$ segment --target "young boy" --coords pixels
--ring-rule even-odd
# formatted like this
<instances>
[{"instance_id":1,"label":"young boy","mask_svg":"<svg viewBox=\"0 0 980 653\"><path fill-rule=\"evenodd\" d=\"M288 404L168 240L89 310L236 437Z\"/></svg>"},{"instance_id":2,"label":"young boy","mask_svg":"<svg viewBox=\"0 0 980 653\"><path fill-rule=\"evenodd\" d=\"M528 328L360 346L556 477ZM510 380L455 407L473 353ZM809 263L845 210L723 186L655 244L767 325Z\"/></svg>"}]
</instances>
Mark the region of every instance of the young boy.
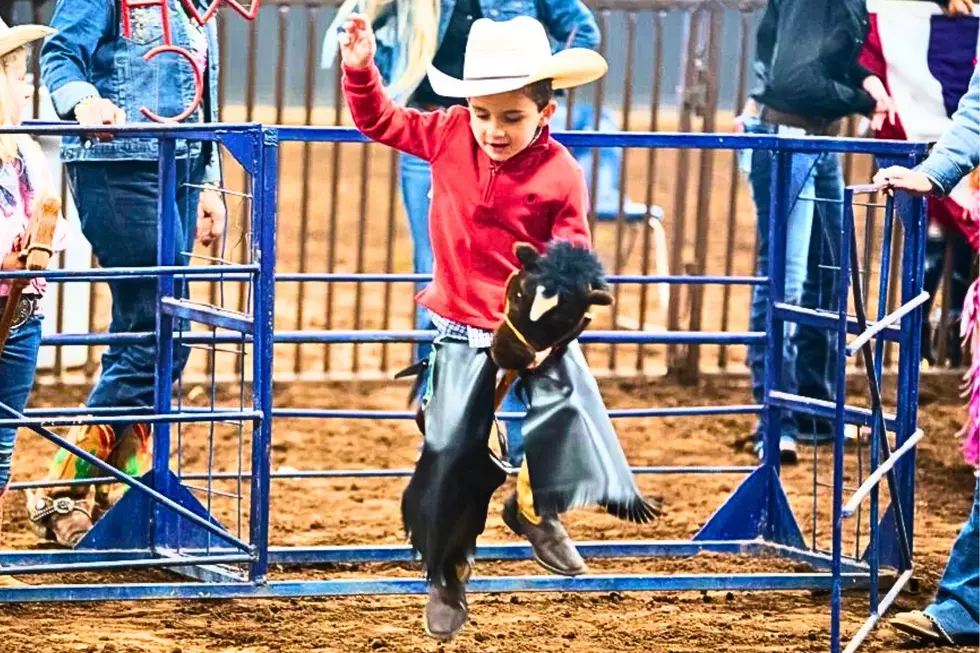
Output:
<instances>
[{"instance_id":1,"label":"young boy","mask_svg":"<svg viewBox=\"0 0 980 653\"><path fill-rule=\"evenodd\" d=\"M414 548L421 553L431 587L425 613L426 632L439 639L450 640L467 620L465 589L477 535L484 529L490 497L506 478L488 456L487 441L493 423L494 385L498 370L488 354L492 332L501 322L506 281L518 265L513 245L524 241L543 251L547 243L558 238L588 249L587 195L583 171L567 150L549 137L548 123L556 108L552 90L590 83L607 72L604 58L589 50L573 48L553 55L543 26L529 16L498 23L483 18L474 22L466 48L463 80L452 78L429 66L428 76L434 91L444 97L468 98L468 105L428 113L397 106L385 95L374 60L375 37L363 16L351 16L339 38L344 69L344 90L355 124L368 137L431 163L433 195L429 220L435 263L433 281L416 299L432 313L438 334L430 358L431 375L423 402L426 435L422 454L403 497L402 516ZM518 478L518 492L505 503L504 520L511 529L530 540L536 560L550 571L571 576L587 570L557 516L574 507L597 504L622 517L645 523L656 511L640 497L594 381L577 343L571 343L561 356L552 356L523 378L530 400L524 431L526 471Z\"/></svg>"}]
</instances>

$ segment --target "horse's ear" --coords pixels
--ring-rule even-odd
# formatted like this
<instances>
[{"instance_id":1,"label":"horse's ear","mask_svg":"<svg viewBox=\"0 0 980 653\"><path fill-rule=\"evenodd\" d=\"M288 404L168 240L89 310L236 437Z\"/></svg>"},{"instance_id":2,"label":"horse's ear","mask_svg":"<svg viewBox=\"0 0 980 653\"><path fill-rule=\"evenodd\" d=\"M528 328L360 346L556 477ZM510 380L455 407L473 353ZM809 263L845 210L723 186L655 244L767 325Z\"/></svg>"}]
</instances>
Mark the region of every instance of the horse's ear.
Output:
<instances>
[{"instance_id":1,"label":"horse's ear","mask_svg":"<svg viewBox=\"0 0 980 653\"><path fill-rule=\"evenodd\" d=\"M514 245L514 251L521 264L522 268L526 270L531 270L536 266L541 257L540 253L529 243L519 242Z\"/></svg>"},{"instance_id":2,"label":"horse's ear","mask_svg":"<svg viewBox=\"0 0 980 653\"><path fill-rule=\"evenodd\" d=\"M588 303L592 305L609 306L613 304L614 299L612 294L603 290L591 290L588 296Z\"/></svg>"}]
</instances>

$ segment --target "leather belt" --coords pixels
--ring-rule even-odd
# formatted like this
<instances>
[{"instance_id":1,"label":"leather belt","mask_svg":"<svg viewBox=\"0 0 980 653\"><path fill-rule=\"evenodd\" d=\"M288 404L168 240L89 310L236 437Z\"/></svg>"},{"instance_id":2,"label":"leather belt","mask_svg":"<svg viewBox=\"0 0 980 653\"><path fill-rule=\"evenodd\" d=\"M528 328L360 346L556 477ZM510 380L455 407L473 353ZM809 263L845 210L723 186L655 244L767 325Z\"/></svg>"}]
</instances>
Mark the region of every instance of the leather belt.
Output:
<instances>
[{"instance_id":1,"label":"leather belt","mask_svg":"<svg viewBox=\"0 0 980 653\"><path fill-rule=\"evenodd\" d=\"M760 118L763 122L803 129L810 135L821 136L835 136L840 133L841 120L829 121L813 118L807 118L793 114L786 113L764 106L761 112Z\"/></svg>"},{"instance_id":2,"label":"leather belt","mask_svg":"<svg viewBox=\"0 0 980 653\"><path fill-rule=\"evenodd\" d=\"M39 298L35 295L22 295L18 302L11 327L11 329L16 329L24 325L30 318L39 313L40 305ZM0 297L0 315L5 310L8 297Z\"/></svg>"}]
</instances>

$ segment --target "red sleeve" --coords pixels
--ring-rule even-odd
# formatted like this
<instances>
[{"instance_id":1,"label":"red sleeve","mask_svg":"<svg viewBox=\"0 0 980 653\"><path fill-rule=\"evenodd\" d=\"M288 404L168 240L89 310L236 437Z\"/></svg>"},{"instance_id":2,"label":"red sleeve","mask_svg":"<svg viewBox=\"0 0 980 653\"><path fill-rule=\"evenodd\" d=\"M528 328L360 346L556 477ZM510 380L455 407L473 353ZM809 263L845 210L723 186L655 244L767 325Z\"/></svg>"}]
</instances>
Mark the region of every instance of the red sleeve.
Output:
<instances>
[{"instance_id":1,"label":"red sleeve","mask_svg":"<svg viewBox=\"0 0 980 653\"><path fill-rule=\"evenodd\" d=\"M551 237L554 240L560 239L569 241L576 245L590 249L592 248L592 243L588 219L589 198L583 170L576 165L576 172L568 177L573 180L568 190L565 203L560 207L553 221Z\"/></svg>"},{"instance_id":2,"label":"red sleeve","mask_svg":"<svg viewBox=\"0 0 980 653\"><path fill-rule=\"evenodd\" d=\"M884 57L877 25L877 15L873 13L869 15L870 24L869 31L862 50L859 55L857 62L872 74L876 76L884 82L886 78L886 63Z\"/></svg>"},{"instance_id":3,"label":"red sleeve","mask_svg":"<svg viewBox=\"0 0 980 653\"><path fill-rule=\"evenodd\" d=\"M370 139L431 162L436 156L445 138L446 129L458 118L448 111L423 112L398 106L385 94L377 68L373 65L365 69L351 69L344 66L343 89L354 123L360 131Z\"/></svg>"}]
</instances>

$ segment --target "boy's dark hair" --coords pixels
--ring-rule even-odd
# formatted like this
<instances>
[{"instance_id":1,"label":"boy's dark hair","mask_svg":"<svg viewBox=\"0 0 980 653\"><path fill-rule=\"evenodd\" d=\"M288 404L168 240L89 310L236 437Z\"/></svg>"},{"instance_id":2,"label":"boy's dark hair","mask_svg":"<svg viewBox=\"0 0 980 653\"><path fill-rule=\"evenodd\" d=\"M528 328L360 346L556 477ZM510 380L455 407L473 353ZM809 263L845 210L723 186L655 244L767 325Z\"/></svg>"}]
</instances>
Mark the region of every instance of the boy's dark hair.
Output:
<instances>
[{"instance_id":1,"label":"boy's dark hair","mask_svg":"<svg viewBox=\"0 0 980 653\"><path fill-rule=\"evenodd\" d=\"M539 111L543 110L554 97L554 90L551 78L535 82L522 88L522 92L535 103Z\"/></svg>"}]
</instances>

